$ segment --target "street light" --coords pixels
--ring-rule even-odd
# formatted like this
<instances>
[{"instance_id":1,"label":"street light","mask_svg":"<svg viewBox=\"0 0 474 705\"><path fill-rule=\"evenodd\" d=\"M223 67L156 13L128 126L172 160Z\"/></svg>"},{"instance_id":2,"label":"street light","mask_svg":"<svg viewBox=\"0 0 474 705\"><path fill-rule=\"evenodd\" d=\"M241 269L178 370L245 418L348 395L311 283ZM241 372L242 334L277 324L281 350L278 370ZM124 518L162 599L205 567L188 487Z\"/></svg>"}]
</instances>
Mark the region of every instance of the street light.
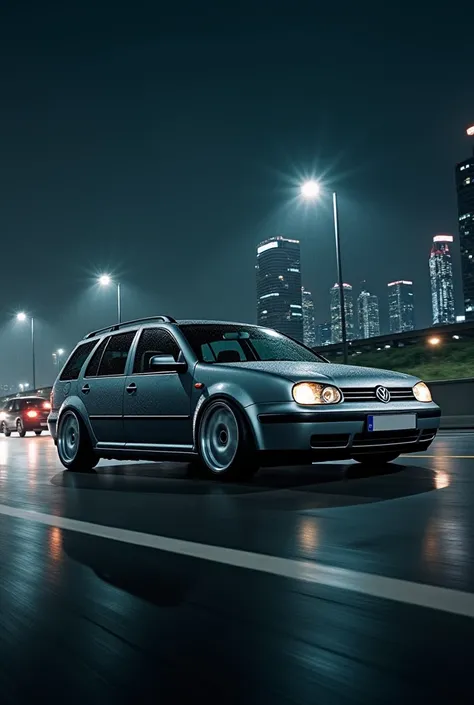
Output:
<instances>
[{"instance_id":1,"label":"street light","mask_svg":"<svg viewBox=\"0 0 474 705\"><path fill-rule=\"evenodd\" d=\"M36 389L36 373L35 350L35 334L34 317L32 316L30 317L31 329L31 340L32 362L32 375L33 389ZM28 320L28 315L24 312L19 312L15 318L20 322L24 322Z\"/></svg>"},{"instance_id":2,"label":"street light","mask_svg":"<svg viewBox=\"0 0 474 705\"><path fill-rule=\"evenodd\" d=\"M340 246L338 210L337 203L337 195L334 191L332 194L333 212L334 232L335 238L338 279L341 317L341 329L343 349L343 354L344 364L347 364L348 360L346 317L344 295L344 290L342 272L342 266ZM314 180L307 180L301 184L300 191L302 198L307 201L314 201L320 196L321 190L320 184Z\"/></svg>"},{"instance_id":3,"label":"street light","mask_svg":"<svg viewBox=\"0 0 474 705\"><path fill-rule=\"evenodd\" d=\"M121 321L121 290L120 283L118 282L116 283L117 291L117 311L118 323L122 322ZM98 277L98 282L100 286L106 287L114 283L112 278L109 274L104 274Z\"/></svg>"}]
</instances>

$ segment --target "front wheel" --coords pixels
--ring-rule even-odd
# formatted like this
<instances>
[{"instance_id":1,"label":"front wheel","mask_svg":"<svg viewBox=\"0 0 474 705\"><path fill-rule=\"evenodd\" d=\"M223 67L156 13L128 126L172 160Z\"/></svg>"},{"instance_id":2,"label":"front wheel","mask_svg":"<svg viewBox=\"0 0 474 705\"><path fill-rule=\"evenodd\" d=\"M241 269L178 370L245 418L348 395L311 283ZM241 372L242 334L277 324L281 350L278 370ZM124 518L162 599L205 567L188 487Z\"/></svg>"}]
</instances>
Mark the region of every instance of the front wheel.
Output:
<instances>
[{"instance_id":1,"label":"front wheel","mask_svg":"<svg viewBox=\"0 0 474 705\"><path fill-rule=\"evenodd\" d=\"M208 404L203 411L199 422L197 434L197 443L201 467L205 475L214 479L229 480L243 480L250 479L258 470L257 458L254 443L247 420L239 409L225 400L219 399Z\"/></svg>"},{"instance_id":2,"label":"front wheel","mask_svg":"<svg viewBox=\"0 0 474 705\"><path fill-rule=\"evenodd\" d=\"M395 460L399 457L399 453L375 453L373 454L364 455L358 456L354 456L354 460L365 465L381 465L389 463Z\"/></svg>"},{"instance_id":3,"label":"front wheel","mask_svg":"<svg viewBox=\"0 0 474 705\"><path fill-rule=\"evenodd\" d=\"M16 429L20 437L25 437L26 433L22 421L19 419L17 420Z\"/></svg>"},{"instance_id":4,"label":"front wheel","mask_svg":"<svg viewBox=\"0 0 474 705\"><path fill-rule=\"evenodd\" d=\"M5 423L6 422L3 422L1 428L1 432L7 437L11 436L11 431L9 430L8 429Z\"/></svg>"},{"instance_id":5,"label":"front wheel","mask_svg":"<svg viewBox=\"0 0 474 705\"><path fill-rule=\"evenodd\" d=\"M61 417L59 422L57 442L58 454L61 462L66 469L72 472L90 472L95 466L99 459L94 453L88 432L82 420L73 410L67 410Z\"/></svg>"}]
</instances>

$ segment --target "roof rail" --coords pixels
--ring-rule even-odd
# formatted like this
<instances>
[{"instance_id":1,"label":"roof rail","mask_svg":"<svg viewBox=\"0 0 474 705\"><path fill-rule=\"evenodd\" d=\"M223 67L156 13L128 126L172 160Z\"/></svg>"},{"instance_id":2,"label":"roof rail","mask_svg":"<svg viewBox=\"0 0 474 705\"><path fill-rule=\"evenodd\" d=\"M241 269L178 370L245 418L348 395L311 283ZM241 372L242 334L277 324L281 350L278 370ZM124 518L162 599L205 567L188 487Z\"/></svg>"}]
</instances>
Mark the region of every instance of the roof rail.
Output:
<instances>
[{"instance_id":1,"label":"roof rail","mask_svg":"<svg viewBox=\"0 0 474 705\"><path fill-rule=\"evenodd\" d=\"M150 322L157 321L168 323L176 323L175 319L169 316L163 315L158 315L160 316L155 316L137 319L119 323L96 330L89 333L83 338L86 339L92 338L101 333L110 332L116 331L120 329L134 324L138 324Z\"/></svg>"}]
</instances>

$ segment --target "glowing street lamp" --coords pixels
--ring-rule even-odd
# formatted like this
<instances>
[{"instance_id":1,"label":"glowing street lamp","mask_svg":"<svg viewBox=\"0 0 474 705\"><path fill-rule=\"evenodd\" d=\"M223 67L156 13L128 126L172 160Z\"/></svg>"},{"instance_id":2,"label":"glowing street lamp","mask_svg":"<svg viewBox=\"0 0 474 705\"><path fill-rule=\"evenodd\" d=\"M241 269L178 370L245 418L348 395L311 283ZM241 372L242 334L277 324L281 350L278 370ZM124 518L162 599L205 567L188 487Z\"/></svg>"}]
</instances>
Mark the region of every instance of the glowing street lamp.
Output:
<instances>
[{"instance_id":1,"label":"glowing street lamp","mask_svg":"<svg viewBox=\"0 0 474 705\"><path fill-rule=\"evenodd\" d=\"M344 285L342 273L342 266L340 245L339 226L337 199L337 193L332 192L334 232L335 238L337 267L341 317L341 328L344 364L347 364L348 360L347 333L344 294ZM302 198L307 201L312 201L317 200L321 193L321 187L318 181L314 180L307 180L300 185L300 193Z\"/></svg>"},{"instance_id":2,"label":"glowing street lamp","mask_svg":"<svg viewBox=\"0 0 474 705\"><path fill-rule=\"evenodd\" d=\"M103 274L98 277L98 282L100 286L105 287L114 284L114 282L111 276L107 274ZM121 290L120 283L116 281L117 293L117 313L118 323L122 322L121 321Z\"/></svg>"},{"instance_id":3,"label":"glowing street lamp","mask_svg":"<svg viewBox=\"0 0 474 705\"><path fill-rule=\"evenodd\" d=\"M31 334L31 340L32 362L32 377L33 389L36 389L36 373L35 350L35 333L34 318L32 315L30 318ZM29 319L25 312L19 312L16 316L17 321L21 322L25 322Z\"/></svg>"}]
</instances>

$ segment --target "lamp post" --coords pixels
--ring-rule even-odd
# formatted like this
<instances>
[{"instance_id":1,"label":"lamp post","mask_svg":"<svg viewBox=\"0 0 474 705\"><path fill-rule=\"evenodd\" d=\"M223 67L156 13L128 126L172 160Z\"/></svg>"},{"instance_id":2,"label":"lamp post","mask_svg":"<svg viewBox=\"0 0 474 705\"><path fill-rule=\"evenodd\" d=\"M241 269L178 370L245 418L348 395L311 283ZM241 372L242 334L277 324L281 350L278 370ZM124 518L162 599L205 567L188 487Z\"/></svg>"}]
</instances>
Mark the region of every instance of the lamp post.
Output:
<instances>
[{"instance_id":1,"label":"lamp post","mask_svg":"<svg viewBox=\"0 0 474 705\"><path fill-rule=\"evenodd\" d=\"M118 323L121 323L121 311L122 307L121 302L121 287L119 282L116 282L117 292L117 315ZM106 287L114 283L112 278L109 274L104 274L98 277L98 282L100 286Z\"/></svg>"},{"instance_id":2,"label":"lamp post","mask_svg":"<svg viewBox=\"0 0 474 705\"><path fill-rule=\"evenodd\" d=\"M347 364L348 360L347 331L343 281L340 243L339 222L337 200L337 194L333 191L332 196L334 233L336 250L336 257L340 304L341 326L341 333L343 349L343 356L344 364ZM319 197L321 190L320 184L314 180L309 180L301 184L300 191L302 198L308 201L314 201Z\"/></svg>"},{"instance_id":3,"label":"lamp post","mask_svg":"<svg viewBox=\"0 0 474 705\"><path fill-rule=\"evenodd\" d=\"M31 337L32 367L32 378L33 390L37 389L36 388L36 372L35 349L35 330L34 317L32 316L30 317ZM19 322L24 322L28 320L27 314L23 312L19 312L16 317Z\"/></svg>"}]
</instances>

